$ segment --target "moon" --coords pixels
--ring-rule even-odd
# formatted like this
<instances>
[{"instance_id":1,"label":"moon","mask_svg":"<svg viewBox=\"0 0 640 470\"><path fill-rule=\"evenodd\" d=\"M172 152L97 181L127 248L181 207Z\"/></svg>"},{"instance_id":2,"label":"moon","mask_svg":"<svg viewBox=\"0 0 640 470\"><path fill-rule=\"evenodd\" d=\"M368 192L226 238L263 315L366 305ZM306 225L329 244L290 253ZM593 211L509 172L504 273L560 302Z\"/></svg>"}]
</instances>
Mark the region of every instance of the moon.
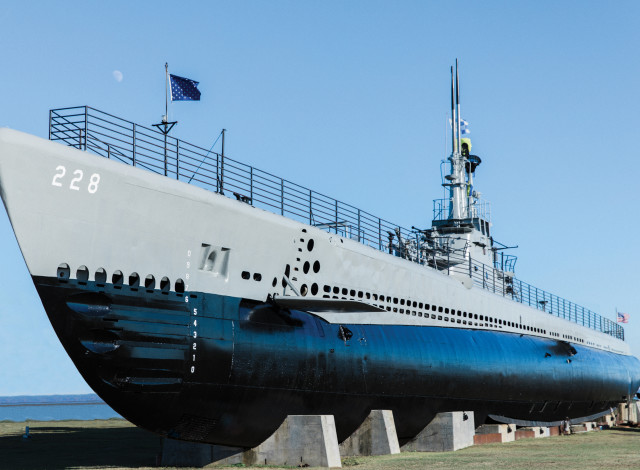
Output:
<instances>
[{"instance_id":1,"label":"moon","mask_svg":"<svg viewBox=\"0 0 640 470\"><path fill-rule=\"evenodd\" d=\"M117 82L122 82L123 78L123 76L122 72L118 70L114 70L112 73L114 78Z\"/></svg>"}]
</instances>

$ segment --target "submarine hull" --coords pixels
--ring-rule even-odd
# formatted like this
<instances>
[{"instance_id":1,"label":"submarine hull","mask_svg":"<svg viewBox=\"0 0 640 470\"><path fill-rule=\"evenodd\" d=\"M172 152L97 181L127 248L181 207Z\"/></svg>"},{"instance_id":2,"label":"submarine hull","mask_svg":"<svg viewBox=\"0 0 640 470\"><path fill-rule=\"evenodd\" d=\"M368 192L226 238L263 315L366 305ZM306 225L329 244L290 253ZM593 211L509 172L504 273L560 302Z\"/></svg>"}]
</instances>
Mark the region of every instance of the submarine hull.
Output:
<instances>
[{"instance_id":1,"label":"submarine hull","mask_svg":"<svg viewBox=\"0 0 640 470\"><path fill-rule=\"evenodd\" d=\"M271 435L290 414L334 414L339 441L346 439L373 409L392 409L400 442L406 442L419 433L437 413L447 411L474 411L477 425L490 415L537 423L594 415L609 410L639 386L628 381L640 364L636 358L534 336L502 332L425 326L330 324L312 313L249 300L196 292L180 294L154 289L36 276L33 280L57 335L85 380L112 408L136 425L170 438L242 447L254 447Z\"/></svg>"}]
</instances>

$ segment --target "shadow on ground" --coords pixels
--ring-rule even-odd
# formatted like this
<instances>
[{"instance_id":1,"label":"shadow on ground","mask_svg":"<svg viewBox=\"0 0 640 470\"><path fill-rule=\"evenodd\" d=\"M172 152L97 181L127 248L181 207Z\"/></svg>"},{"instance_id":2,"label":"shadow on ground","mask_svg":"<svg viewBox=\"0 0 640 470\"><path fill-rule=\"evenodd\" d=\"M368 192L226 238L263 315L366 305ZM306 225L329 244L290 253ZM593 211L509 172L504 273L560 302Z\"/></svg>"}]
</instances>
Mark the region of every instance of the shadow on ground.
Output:
<instances>
[{"instance_id":1,"label":"shadow on ground","mask_svg":"<svg viewBox=\"0 0 640 470\"><path fill-rule=\"evenodd\" d=\"M20 435L0 435L0 469L24 470L49 469L57 470L72 467L111 467L134 468L145 466L154 466L161 449L161 438L141 429L130 427L91 428L69 427L44 427L31 428L31 438L25 439Z\"/></svg>"},{"instance_id":2,"label":"shadow on ground","mask_svg":"<svg viewBox=\"0 0 640 470\"><path fill-rule=\"evenodd\" d=\"M618 431L633 432L640 433L640 427L632 427L620 426L616 426L611 429Z\"/></svg>"}]
</instances>

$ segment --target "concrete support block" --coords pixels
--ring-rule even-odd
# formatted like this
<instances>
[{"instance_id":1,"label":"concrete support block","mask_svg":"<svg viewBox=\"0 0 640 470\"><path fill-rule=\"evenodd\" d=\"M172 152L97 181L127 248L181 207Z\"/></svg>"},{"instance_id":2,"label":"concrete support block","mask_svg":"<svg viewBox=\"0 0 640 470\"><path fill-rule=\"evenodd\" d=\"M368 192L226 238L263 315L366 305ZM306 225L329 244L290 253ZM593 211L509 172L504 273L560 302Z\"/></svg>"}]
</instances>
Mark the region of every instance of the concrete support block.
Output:
<instances>
[{"instance_id":1,"label":"concrete support block","mask_svg":"<svg viewBox=\"0 0 640 470\"><path fill-rule=\"evenodd\" d=\"M539 427L538 435L535 437L541 437L539 438L546 437L550 437L550 428L548 427Z\"/></svg>"},{"instance_id":2,"label":"concrete support block","mask_svg":"<svg viewBox=\"0 0 640 470\"><path fill-rule=\"evenodd\" d=\"M367 455L365 456L396 454L400 453L400 449L398 440L392 410L372 410L357 430L343 442L339 446L341 456L346 456Z\"/></svg>"},{"instance_id":3,"label":"concrete support block","mask_svg":"<svg viewBox=\"0 0 640 470\"><path fill-rule=\"evenodd\" d=\"M437 452L448 451L455 451L473 445L474 441L475 428L474 421L474 415L472 411L460 412L450 412L440 413L415 437L400 449L403 451Z\"/></svg>"},{"instance_id":4,"label":"concrete support block","mask_svg":"<svg viewBox=\"0 0 640 470\"><path fill-rule=\"evenodd\" d=\"M225 465L243 464L249 466L255 465L302 466L340 468L341 463L334 418L333 415L292 415L287 418L274 434L259 446L219 461L217 463Z\"/></svg>"},{"instance_id":5,"label":"concrete support block","mask_svg":"<svg viewBox=\"0 0 640 470\"><path fill-rule=\"evenodd\" d=\"M638 424L639 422L640 411L637 402L631 402L630 404L624 403L618 404L617 411L617 418L618 423Z\"/></svg>"},{"instance_id":6,"label":"concrete support block","mask_svg":"<svg viewBox=\"0 0 640 470\"><path fill-rule=\"evenodd\" d=\"M524 431L532 431L533 433L533 437L536 438L548 437L550 436L550 432L548 427L539 427L535 426L537 427L526 427L521 429Z\"/></svg>"},{"instance_id":7,"label":"concrete support block","mask_svg":"<svg viewBox=\"0 0 640 470\"><path fill-rule=\"evenodd\" d=\"M571 431L572 434L579 433L587 432L587 430L584 425L585 424L579 424L575 425L571 425L570 427Z\"/></svg>"},{"instance_id":8,"label":"concrete support block","mask_svg":"<svg viewBox=\"0 0 640 470\"><path fill-rule=\"evenodd\" d=\"M632 402L629 406L628 417L629 415L628 422L631 424L638 424L640 420L639 418L640 412L639 414L638 403L636 402Z\"/></svg>"},{"instance_id":9,"label":"concrete support block","mask_svg":"<svg viewBox=\"0 0 640 470\"><path fill-rule=\"evenodd\" d=\"M163 439L161 466L190 467L200 467L213 463L225 465L243 464L249 466L257 465L302 466L340 468L341 463L333 415L295 415L288 417L273 435L257 447L247 450L247 449L192 443Z\"/></svg>"},{"instance_id":10,"label":"concrete support block","mask_svg":"<svg viewBox=\"0 0 640 470\"><path fill-rule=\"evenodd\" d=\"M482 425L476 429L476 435L494 434L495 433L500 434L500 442L510 442L515 440L515 434L516 426L512 424L486 424Z\"/></svg>"},{"instance_id":11,"label":"concrete support block","mask_svg":"<svg viewBox=\"0 0 640 470\"><path fill-rule=\"evenodd\" d=\"M612 427L616 425L616 419L614 414L608 414L598 418L597 424L599 425Z\"/></svg>"}]
</instances>

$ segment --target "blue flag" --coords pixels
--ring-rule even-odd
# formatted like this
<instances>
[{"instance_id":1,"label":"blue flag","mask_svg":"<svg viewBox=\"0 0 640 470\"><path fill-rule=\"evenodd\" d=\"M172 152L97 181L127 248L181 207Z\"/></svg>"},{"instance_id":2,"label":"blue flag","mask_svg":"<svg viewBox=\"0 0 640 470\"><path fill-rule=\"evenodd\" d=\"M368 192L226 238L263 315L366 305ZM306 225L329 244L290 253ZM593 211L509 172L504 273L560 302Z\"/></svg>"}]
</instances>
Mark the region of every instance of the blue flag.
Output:
<instances>
[{"instance_id":1,"label":"blue flag","mask_svg":"<svg viewBox=\"0 0 640 470\"><path fill-rule=\"evenodd\" d=\"M469 127L468 129L469 124L466 120L462 119L460 121L460 134L462 135L469 134L470 132Z\"/></svg>"},{"instance_id":2,"label":"blue flag","mask_svg":"<svg viewBox=\"0 0 640 470\"><path fill-rule=\"evenodd\" d=\"M172 101L189 101L193 100L198 101L200 100L201 92L196 88L199 82L170 74L171 96Z\"/></svg>"}]
</instances>

